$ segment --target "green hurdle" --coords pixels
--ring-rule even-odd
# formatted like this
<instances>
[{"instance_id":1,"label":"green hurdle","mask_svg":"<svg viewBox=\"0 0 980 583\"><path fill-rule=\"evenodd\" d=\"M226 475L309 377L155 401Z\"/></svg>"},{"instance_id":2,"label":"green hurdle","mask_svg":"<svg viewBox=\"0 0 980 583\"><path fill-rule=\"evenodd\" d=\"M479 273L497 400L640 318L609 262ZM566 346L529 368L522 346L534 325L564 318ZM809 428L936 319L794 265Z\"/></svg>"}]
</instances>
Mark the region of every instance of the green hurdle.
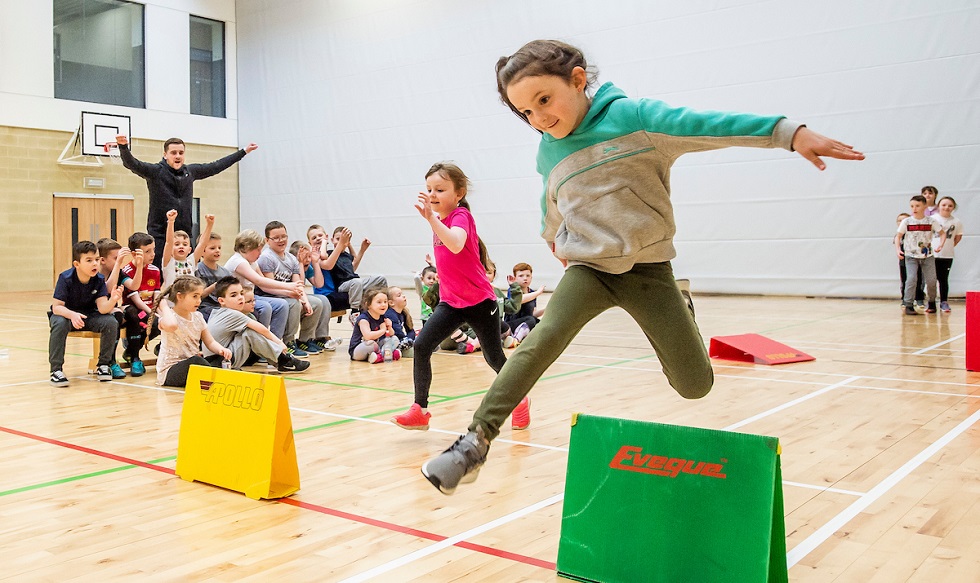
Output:
<instances>
[{"instance_id":1,"label":"green hurdle","mask_svg":"<svg viewBox=\"0 0 980 583\"><path fill-rule=\"evenodd\" d=\"M557 569L560 576L580 581L633 583L639 581L688 582L788 582L778 438L714 430L577 414L573 416Z\"/></svg>"}]
</instances>

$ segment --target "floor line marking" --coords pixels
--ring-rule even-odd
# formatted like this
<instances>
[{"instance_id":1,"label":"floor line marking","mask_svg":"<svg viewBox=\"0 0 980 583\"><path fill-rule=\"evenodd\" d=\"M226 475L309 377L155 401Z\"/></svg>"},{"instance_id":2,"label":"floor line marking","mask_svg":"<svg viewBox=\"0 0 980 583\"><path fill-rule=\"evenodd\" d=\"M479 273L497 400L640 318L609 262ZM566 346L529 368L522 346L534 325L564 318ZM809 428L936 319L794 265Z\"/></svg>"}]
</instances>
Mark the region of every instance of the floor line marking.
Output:
<instances>
[{"instance_id":1,"label":"floor line marking","mask_svg":"<svg viewBox=\"0 0 980 583\"><path fill-rule=\"evenodd\" d=\"M465 540L483 533L554 504L562 500L564 496L562 492L551 497L456 535L383 564L354 576L345 579L340 583L360 583L389 572L410 563L433 554L451 546L457 545ZM542 565L537 565L553 570L557 567L552 563L546 563Z\"/></svg>"},{"instance_id":2,"label":"floor line marking","mask_svg":"<svg viewBox=\"0 0 980 583\"><path fill-rule=\"evenodd\" d=\"M0 388L4 388L34 384L48 382L48 379L38 379L38 380L22 382L15 383L5 384L0 385Z\"/></svg>"},{"instance_id":3,"label":"floor line marking","mask_svg":"<svg viewBox=\"0 0 980 583\"><path fill-rule=\"evenodd\" d=\"M966 336L965 332L954 337L948 339L944 341L922 349L912 353L916 355L921 355L934 349L959 339Z\"/></svg>"},{"instance_id":4,"label":"floor line marking","mask_svg":"<svg viewBox=\"0 0 980 583\"><path fill-rule=\"evenodd\" d=\"M859 497L864 495L867 493L856 491L824 486L808 484L787 480L783 480L782 484L785 486L789 486L822 491L844 494Z\"/></svg>"},{"instance_id":5,"label":"floor line marking","mask_svg":"<svg viewBox=\"0 0 980 583\"><path fill-rule=\"evenodd\" d=\"M288 498L281 498L274 501L319 512L363 524L423 538L442 541L453 540L451 544L463 546L458 538L462 535L449 537L362 516ZM175 470L162 466L46 437L0 426L0 431L33 440L121 462L130 466L137 466L175 476ZM531 557L466 542L464 547L479 552L553 570L556 566L552 563ZM514 513L510 520L516 519L519 512L529 513L538 509L542 502ZM488 529L503 523L500 518L487 525L493 524Z\"/></svg>"},{"instance_id":6,"label":"floor line marking","mask_svg":"<svg viewBox=\"0 0 980 583\"><path fill-rule=\"evenodd\" d=\"M731 431L749 424L760 419L764 418L808 400L815 398L852 382L861 378L860 376L852 376L837 383L825 387L801 397L787 402L775 407L728 426L722 430Z\"/></svg>"},{"instance_id":7,"label":"floor line marking","mask_svg":"<svg viewBox=\"0 0 980 583\"><path fill-rule=\"evenodd\" d=\"M791 568L822 544L841 528L884 495L891 489L954 439L972 427L980 418L980 410L974 413L891 474L787 553L787 567Z\"/></svg>"}]
</instances>

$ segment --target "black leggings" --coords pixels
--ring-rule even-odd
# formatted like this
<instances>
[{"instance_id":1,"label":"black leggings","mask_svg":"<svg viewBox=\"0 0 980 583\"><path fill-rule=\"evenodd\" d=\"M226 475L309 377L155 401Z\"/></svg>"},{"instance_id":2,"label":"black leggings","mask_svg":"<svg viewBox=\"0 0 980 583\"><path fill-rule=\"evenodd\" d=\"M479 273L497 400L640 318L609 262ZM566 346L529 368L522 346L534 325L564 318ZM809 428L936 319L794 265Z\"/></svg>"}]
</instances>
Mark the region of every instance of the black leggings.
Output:
<instances>
[{"instance_id":1,"label":"black leggings","mask_svg":"<svg viewBox=\"0 0 980 583\"><path fill-rule=\"evenodd\" d=\"M424 408L428 406L428 399L432 379L431 362L431 355L438 348L439 344L464 322L469 324L479 339L485 361L498 373L506 361L503 351L500 334L500 316L497 302L491 298L473 306L462 308L454 308L443 302L438 304L418 335L414 347L414 368L415 402Z\"/></svg>"},{"instance_id":2,"label":"black leggings","mask_svg":"<svg viewBox=\"0 0 980 583\"><path fill-rule=\"evenodd\" d=\"M190 365L213 366L210 362L201 356L196 355L172 365L168 370L163 385L167 386L184 388L186 384Z\"/></svg>"},{"instance_id":3,"label":"black leggings","mask_svg":"<svg viewBox=\"0 0 980 583\"><path fill-rule=\"evenodd\" d=\"M941 302L947 302L949 293L949 275L953 261L953 258L941 258L937 257L935 260L937 279L939 286L939 294Z\"/></svg>"}]
</instances>

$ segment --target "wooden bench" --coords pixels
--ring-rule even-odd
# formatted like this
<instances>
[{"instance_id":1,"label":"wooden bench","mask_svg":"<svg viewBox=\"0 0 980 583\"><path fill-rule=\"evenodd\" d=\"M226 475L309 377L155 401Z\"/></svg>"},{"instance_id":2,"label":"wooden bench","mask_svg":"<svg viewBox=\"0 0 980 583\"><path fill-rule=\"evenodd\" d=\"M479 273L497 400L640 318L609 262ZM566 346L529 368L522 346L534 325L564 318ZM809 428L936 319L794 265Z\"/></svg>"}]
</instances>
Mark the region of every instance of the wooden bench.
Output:
<instances>
[{"instance_id":1,"label":"wooden bench","mask_svg":"<svg viewBox=\"0 0 980 583\"><path fill-rule=\"evenodd\" d=\"M94 374L98 365L98 359L101 346L101 335L97 332L82 330L76 330L69 332L68 336L76 338L89 338L93 340L93 347L92 356L89 361L87 371L90 374ZM156 365L156 358L141 359L145 366ZM130 364L124 361L119 365L123 368L129 368ZM120 331L120 338L125 334L125 331Z\"/></svg>"}]
</instances>

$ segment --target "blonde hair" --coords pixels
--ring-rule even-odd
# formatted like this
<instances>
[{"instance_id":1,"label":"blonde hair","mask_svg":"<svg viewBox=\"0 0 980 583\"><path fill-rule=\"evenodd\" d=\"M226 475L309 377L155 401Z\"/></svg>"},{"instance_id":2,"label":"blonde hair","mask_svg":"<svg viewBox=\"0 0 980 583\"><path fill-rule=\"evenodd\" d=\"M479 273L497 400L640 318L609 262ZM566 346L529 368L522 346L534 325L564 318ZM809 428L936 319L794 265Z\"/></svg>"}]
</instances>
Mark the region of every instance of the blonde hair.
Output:
<instances>
[{"instance_id":1,"label":"blonde hair","mask_svg":"<svg viewBox=\"0 0 980 583\"><path fill-rule=\"evenodd\" d=\"M234 246L234 251L240 253L245 253L262 247L265 243L265 238L257 232L251 229L247 229L242 231L236 236Z\"/></svg>"}]
</instances>

